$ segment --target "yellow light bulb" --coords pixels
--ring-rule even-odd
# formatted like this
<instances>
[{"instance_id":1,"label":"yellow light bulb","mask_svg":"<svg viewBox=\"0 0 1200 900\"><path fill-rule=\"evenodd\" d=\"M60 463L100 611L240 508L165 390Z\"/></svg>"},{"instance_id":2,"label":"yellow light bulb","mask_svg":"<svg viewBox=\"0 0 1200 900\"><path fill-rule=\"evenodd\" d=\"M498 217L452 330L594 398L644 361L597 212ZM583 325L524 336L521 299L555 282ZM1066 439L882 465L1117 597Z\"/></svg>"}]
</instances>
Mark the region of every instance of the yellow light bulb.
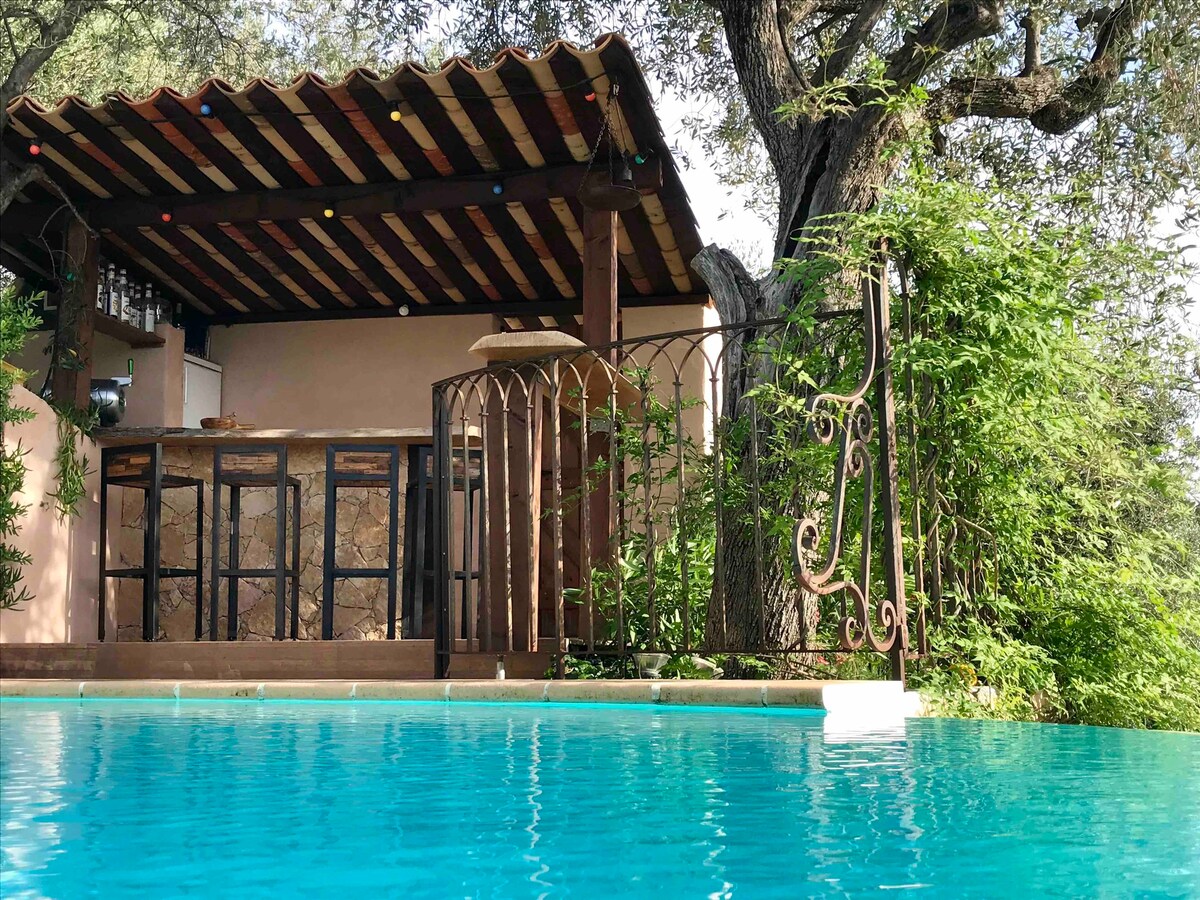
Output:
<instances>
[{"instance_id":1,"label":"yellow light bulb","mask_svg":"<svg viewBox=\"0 0 1200 900\"><path fill-rule=\"evenodd\" d=\"M393 109L390 113L390 117L391 121L395 122L399 122L402 118L402 114L399 109Z\"/></svg>"},{"instance_id":2,"label":"yellow light bulb","mask_svg":"<svg viewBox=\"0 0 1200 900\"><path fill-rule=\"evenodd\" d=\"M327 218L334 218L334 210L331 208L325 208L324 211L324 216Z\"/></svg>"}]
</instances>

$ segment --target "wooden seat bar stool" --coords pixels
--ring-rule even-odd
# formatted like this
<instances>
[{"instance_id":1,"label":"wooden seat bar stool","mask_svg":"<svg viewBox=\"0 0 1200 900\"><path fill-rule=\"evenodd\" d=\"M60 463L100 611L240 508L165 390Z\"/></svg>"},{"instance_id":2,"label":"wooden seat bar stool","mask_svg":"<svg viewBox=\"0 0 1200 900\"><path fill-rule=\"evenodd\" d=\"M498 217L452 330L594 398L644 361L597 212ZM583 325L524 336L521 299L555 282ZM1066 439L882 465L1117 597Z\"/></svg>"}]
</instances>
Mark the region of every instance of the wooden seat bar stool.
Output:
<instances>
[{"instance_id":1,"label":"wooden seat bar stool","mask_svg":"<svg viewBox=\"0 0 1200 900\"><path fill-rule=\"evenodd\" d=\"M288 637L286 600L287 582L291 579L290 638L295 640L298 635L300 508L300 480L287 474L287 446L280 444L273 445L215 446L213 462L213 492L209 640L218 641L218 618L220 586L222 581L228 581L227 624L227 640L237 639L239 580L251 578L275 578L275 606L274 639L282 640ZM240 529L241 491L246 488L274 487L276 523L274 566L252 570L240 567ZM221 514L221 492L223 485L230 488L229 566L220 566ZM290 489L292 496L292 522L291 565L287 566L287 495Z\"/></svg>"},{"instance_id":2,"label":"wooden seat bar stool","mask_svg":"<svg viewBox=\"0 0 1200 900\"><path fill-rule=\"evenodd\" d=\"M333 640L335 596L335 579L370 578L386 579L388 595L387 640L396 638L398 580L399 474L399 447L394 445L331 444L327 447L326 464L322 615L322 640ZM388 487L388 550L386 567L341 567L336 565L336 540L337 492L339 488L366 488L371 487Z\"/></svg>"},{"instance_id":3,"label":"wooden seat bar stool","mask_svg":"<svg viewBox=\"0 0 1200 900\"><path fill-rule=\"evenodd\" d=\"M202 479L166 474L162 471L162 444L152 444L103 448L101 452L100 535L98 550L100 573L98 640L105 641L106 613L106 578L140 579L143 583L142 634L144 642L157 639L160 578L194 578L196 594L195 636L198 641L203 638L202 585L203 559L203 518L204 504ZM108 517L108 488L114 486L143 491L143 561L140 567L112 569L107 567ZM196 560L194 566L163 567L161 563L161 504L163 489L196 488Z\"/></svg>"}]
</instances>

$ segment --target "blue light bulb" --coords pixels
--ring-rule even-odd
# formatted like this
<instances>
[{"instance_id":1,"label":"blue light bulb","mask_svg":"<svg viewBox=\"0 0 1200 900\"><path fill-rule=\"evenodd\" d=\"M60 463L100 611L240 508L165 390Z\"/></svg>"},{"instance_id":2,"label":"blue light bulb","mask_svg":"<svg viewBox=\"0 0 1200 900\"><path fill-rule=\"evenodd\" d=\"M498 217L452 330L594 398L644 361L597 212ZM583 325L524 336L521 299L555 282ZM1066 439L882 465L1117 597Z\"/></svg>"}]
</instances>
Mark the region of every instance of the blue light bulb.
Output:
<instances>
[{"instance_id":1,"label":"blue light bulb","mask_svg":"<svg viewBox=\"0 0 1200 900\"><path fill-rule=\"evenodd\" d=\"M210 117L212 114L212 108L210 104L206 103L202 103L200 107L200 112L202 116L206 117Z\"/></svg>"}]
</instances>

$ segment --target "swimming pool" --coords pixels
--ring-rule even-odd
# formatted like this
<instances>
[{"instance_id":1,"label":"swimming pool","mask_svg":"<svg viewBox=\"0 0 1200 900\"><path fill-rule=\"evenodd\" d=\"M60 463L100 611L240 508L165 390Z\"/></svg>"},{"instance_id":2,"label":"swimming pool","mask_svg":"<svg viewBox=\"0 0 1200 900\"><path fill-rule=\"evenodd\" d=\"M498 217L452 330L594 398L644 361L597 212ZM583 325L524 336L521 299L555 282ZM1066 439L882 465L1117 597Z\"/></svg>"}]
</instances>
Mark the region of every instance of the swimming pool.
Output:
<instances>
[{"instance_id":1,"label":"swimming pool","mask_svg":"<svg viewBox=\"0 0 1200 900\"><path fill-rule=\"evenodd\" d=\"M0 702L0 894L7 898L104 896L372 897L836 897L875 894L930 897L1200 895L1200 736L1077 727L916 719L894 729L862 730L807 713L543 704L95 701L5 701Z\"/></svg>"}]
</instances>

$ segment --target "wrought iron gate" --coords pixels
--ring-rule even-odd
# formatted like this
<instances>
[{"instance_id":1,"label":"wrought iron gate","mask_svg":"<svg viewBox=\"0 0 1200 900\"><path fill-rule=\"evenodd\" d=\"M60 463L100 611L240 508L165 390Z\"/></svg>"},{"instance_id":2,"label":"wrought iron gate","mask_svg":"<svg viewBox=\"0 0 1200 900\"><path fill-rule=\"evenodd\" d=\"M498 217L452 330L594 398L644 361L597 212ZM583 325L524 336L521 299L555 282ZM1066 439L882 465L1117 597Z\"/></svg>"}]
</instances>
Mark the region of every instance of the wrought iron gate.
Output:
<instances>
[{"instance_id":1,"label":"wrought iron gate","mask_svg":"<svg viewBox=\"0 0 1200 900\"><path fill-rule=\"evenodd\" d=\"M495 364L439 382L433 386L435 595L437 606L437 676L447 677L454 655L545 653L561 675L566 656L624 657L639 651L675 654L804 655L869 650L889 656L893 678L902 678L910 644L904 582L887 278L864 278L861 307L803 318L757 321L659 335ZM831 341L831 329L861 333L862 341Z\"/></svg>"}]
</instances>

